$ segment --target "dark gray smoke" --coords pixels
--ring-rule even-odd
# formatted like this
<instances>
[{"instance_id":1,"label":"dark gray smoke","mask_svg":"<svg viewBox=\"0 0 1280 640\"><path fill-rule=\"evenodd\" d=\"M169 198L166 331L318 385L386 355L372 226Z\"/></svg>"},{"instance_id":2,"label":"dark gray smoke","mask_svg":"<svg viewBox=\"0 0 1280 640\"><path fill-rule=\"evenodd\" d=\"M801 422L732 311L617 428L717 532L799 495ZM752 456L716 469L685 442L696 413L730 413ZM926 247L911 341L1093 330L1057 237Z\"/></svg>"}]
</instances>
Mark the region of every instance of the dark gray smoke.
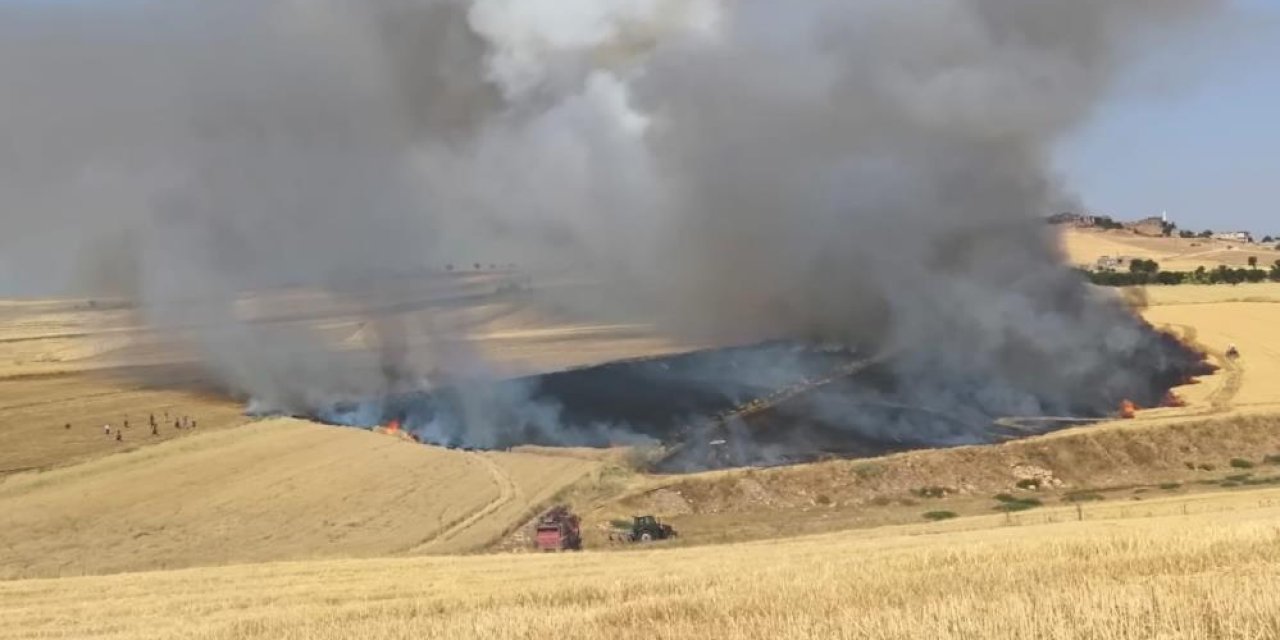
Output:
<instances>
[{"instance_id":1,"label":"dark gray smoke","mask_svg":"<svg viewBox=\"0 0 1280 640\"><path fill-rule=\"evenodd\" d=\"M625 310L646 316L674 334L737 343L770 338L835 341L883 350L912 399L940 410L972 403L1026 413L1071 406L1063 394L1088 385L1132 385L1162 365L1133 362L1153 339L1120 303L1087 288L1067 270L1039 218L1071 201L1048 167L1054 142L1089 118L1134 53L1222 4L1215 0L819 0L795 4L764 0L271 0L210 2L136 0L112 3L6 3L0 7L0 190L4 224L0 285L35 290L69 279L98 286L107 283L141 298L154 325L182 331L229 387L274 410L317 411L337 398L375 395L418 384L430 370L481 375L493 365L462 347L418 340L436 330L401 313L439 298L465 300L476 291L446 281L423 289L389 277L478 260L516 262L534 270L577 268L609 283L587 298L541 289L530 294L588 317ZM253 322L243 294L279 286L314 293L364 324L370 349L334 349L335 337L303 322Z\"/></svg>"}]
</instances>

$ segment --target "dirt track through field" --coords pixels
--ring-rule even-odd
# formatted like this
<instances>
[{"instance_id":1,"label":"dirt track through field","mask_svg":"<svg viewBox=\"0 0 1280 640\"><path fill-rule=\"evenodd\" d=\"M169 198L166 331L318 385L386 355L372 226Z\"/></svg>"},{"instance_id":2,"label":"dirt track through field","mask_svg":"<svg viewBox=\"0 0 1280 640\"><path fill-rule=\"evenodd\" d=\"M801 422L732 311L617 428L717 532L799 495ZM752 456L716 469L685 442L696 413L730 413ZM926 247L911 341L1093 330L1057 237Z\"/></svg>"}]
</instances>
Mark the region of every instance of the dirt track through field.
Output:
<instances>
[{"instance_id":1,"label":"dirt track through field","mask_svg":"<svg viewBox=\"0 0 1280 640\"><path fill-rule=\"evenodd\" d=\"M1155 325L1171 328L1187 339L1208 349L1221 369L1218 374L1176 391L1190 402L1185 411L1165 410L1148 413L1147 417L1159 418L1180 415L1188 416L1269 410L1280 410L1280 380L1280 305L1264 302L1208 302L1196 301L1184 304L1166 303L1151 307L1144 311L1144 316ZM1224 355L1228 345L1236 345L1241 355L1236 359L1229 359Z\"/></svg>"},{"instance_id":2,"label":"dirt track through field","mask_svg":"<svg viewBox=\"0 0 1280 640\"><path fill-rule=\"evenodd\" d=\"M498 492L495 498L465 518L441 532L409 548L406 552L413 554L430 552L435 547L456 542L460 536L486 518L492 517L495 512L514 501L523 499L522 492L502 468L493 462L489 454L483 453L475 453L470 456L483 465Z\"/></svg>"},{"instance_id":3,"label":"dirt track through field","mask_svg":"<svg viewBox=\"0 0 1280 640\"><path fill-rule=\"evenodd\" d=\"M357 429L320 426L293 420L274 420L213 433L202 434L47 472L14 475L0 483L0 512L7 516L0 531L0 577L54 576L308 558L361 557L401 554L412 545L415 553L462 552L484 547L549 497L596 466L594 462L573 458L497 452L480 454L436 448ZM413 545L413 540L426 540L431 544Z\"/></svg>"}]
</instances>

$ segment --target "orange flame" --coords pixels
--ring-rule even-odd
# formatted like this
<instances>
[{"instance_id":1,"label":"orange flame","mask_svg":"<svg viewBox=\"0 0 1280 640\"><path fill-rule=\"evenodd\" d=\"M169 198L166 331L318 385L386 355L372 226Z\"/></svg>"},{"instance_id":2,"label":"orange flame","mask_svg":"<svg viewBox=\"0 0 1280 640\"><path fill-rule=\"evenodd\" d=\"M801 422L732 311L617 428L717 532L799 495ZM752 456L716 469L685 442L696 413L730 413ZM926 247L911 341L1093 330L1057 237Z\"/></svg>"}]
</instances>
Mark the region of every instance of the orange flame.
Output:
<instances>
[{"instance_id":1,"label":"orange flame","mask_svg":"<svg viewBox=\"0 0 1280 640\"><path fill-rule=\"evenodd\" d=\"M1131 419L1135 417L1137 406L1130 400L1124 398L1120 406L1119 417L1125 419Z\"/></svg>"},{"instance_id":2,"label":"orange flame","mask_svg":"<svg viewBox=\"0 0 1280 640\"><path fill-rule=\"evenodd\" d=\"M1172 391L1167 392L1162 401L1161 406L1166 407L1184 407L1188 405L1185 400Z\"/></svg>"},{"instance_id":3,"label":"orange flame","mask_svg":"<svg viewBox=\"0 0 1280 640\"><path fill-rule=\"evenodd\" d=\"M386 428L387 433L393 435L397 434L400 429L400 421L397 419L392 419L388 424Z\"/></svg>"}]
</instances>

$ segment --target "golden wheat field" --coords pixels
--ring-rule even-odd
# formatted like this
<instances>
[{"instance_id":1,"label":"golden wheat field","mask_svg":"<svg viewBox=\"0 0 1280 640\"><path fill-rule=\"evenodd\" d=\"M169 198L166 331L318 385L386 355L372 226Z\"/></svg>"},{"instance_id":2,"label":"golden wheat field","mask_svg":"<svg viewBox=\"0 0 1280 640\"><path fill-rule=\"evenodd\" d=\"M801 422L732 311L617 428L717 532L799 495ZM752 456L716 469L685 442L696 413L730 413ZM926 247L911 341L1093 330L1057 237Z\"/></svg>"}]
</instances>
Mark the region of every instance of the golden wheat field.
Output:
<instances>
[{"instance_id":1,"label":"golden wheat field","mask_svg":"<svg viewBox=\"0 0 1280 640\"><path fill-rule=\"evenodd\" d=\"M0 514L0 638L511 638L603 636L621 638L1268 638L1280 636L1280 495L1266 461L1280 453L1280 289L1275 285L1152 287L1145 291L1147 319L1204 346L1223 369L1181 390L1188 407L1140 411L1136 420L1089 426L993 446L910 452L879 459L665 477L626 472L615 455L553 450L477 453L425 447L383 434L289 420L249 421L236 404L184 379L172 389L151 381L155 370L181 372L182 354L137 336L110 349L94 349L93 310L60 311L64 329L32 328L23 318L53 313L48 306L6 306L9 356L0 393ZM477 310L456 310L459 326L482 319L484 344L534 363L674 348L620 330L559 326L526 310L496 312L485 300ZM555 500L567 500L584 515L589 550L576 554L446 555L496 548L528 550L518 534L533 512ZM608 521L650 511L683 529L677 543L624 551L605 540ZM1046 506L1011 516L992 512L993 493L1012 490L1028 468L1064 484L1036 494ZM137 421L150 412L200 416L199 430L164 429L152 438ZM121 443L102 436L97 425L127 415L135 422ZM922 502L915 492L933 484L953 493ZM1066 500L1074 492L1096 493L1102 500L1077 507ZM953 510L960 518L923 524L928 510ZM1231 342L1244 354L1234 363L1220 357ZM1259 467L1233 469L1237 457Z\"/></svg>"},{"instance_id":2,"label":"golden wheat field","mask_svg":"<svg viewBox=\"0 0 1280 640\"><path fill-rule=\"evenodd\" d=\"M1224 496L1219 509L1181 515L1178 499L1154 506L1152 516L1115 519L1104 513L1078 523L1068 509L1052 524L1025 524L989 518L981 528L965 530L962 521L721 546L627 552L282 563L122 575L0 583L0 638L263 638L278 639L483 637L492 639L558 637L762 639L791 638L1225 638L1260 639L1280 636L1280 491L1270 490Z\"/></svg>"},{"instance_id":3,"label":"golden wheat field","mask_svg":"<svg viewBox=\"0 0 1280 640\"><path fill-rule=\"evenodd\" d=\"M136 306L117 300L0 301L0 514L0 578L70 575L287 559L466 552L482 548L527 520L543 503L597 465L590 457L501 452L473 453L421 446L383 435L287 420L255 422L198 366L181 333L150 330ZM574 324L500 289L501 277L482 274L413 282L394 312L406 325L431 327L414 340L465 342L518 370L538 370L663 352L680 348L642 325ZM238 305L247 323L299 323L329 339L334 349L367 349L372 339L349 303L303 289L247 295Z\"/></svg>"},{"instance_id":4,"label":"golden wheat field","mask_svg":"<svg viewBox=\"0 0 1280 640\"><path fill-rule=\"evenodd\" d=\"M583 459L499 452L469 453L425 446L363 430L318 426L295 420L273 420L185 438L44 473L20 474L0 484L0 512L6 515L0 533L0 578L73 575L289 559L372 556L473 550L482 547L524 520L531 509L592 469L594 463Z\"/></svg>"}]
</instances>

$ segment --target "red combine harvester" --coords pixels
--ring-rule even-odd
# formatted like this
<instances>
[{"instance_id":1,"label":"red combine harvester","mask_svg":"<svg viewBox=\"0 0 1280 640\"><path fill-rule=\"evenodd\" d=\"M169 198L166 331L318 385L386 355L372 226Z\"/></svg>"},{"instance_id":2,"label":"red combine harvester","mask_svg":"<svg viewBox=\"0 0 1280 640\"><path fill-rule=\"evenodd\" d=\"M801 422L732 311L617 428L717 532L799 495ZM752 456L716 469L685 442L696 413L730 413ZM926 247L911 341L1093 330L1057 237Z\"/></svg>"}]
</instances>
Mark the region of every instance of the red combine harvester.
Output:
<instances>
[{"instance_id":1,"label":"red combine harvester","mask_svg":"<svg viewBox=\"0 0 1280 640\"><path fill-rule=\"evenodd\" d=\"M579 517L571 512L566 506L556 506L545 513L538 521L535 528L535 547L542 551L580 550L582 548Z\"/></svg>"}]
</instances>

